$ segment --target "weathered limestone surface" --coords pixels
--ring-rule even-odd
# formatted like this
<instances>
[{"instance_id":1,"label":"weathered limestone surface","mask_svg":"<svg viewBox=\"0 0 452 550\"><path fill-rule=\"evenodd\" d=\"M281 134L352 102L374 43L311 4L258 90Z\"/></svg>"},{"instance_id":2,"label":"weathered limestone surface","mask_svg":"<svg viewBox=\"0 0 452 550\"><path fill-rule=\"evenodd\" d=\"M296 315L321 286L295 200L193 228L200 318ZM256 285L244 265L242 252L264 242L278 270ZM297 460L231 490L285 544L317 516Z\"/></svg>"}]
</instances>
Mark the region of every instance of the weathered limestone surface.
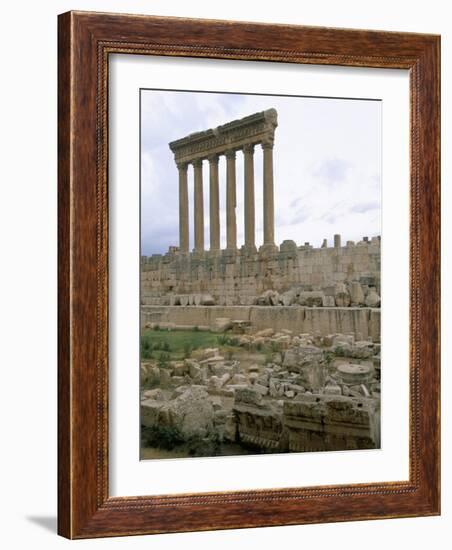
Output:
<instances>
[{"instance_id":1,"label":"weathered limestone surface","mask_svg":"<svg viewBox=\"0 0 452 550\"><path fill-rule=\"evenodd\" d=\"M233 320L247 321L257 331L266 329L281 330L289 330L324 335L339 333L360 334L362 339L372 338L375 343L380 341L380 309L350 307L346 308L317 308L270 306L201 306L195 307L185 306L141 306L142 325L151 324L158 325L163 328L169 325L175 328L190 328L196 327L217 331L221 331L231 327ZM223 328L218 330L218 325Z\"/></svg>"},{"instance_id":2,"label":"weathered limestone surface","mask_svg":"<svg viewBox=\"0 0 452 550\"><path fill-rule=\"evenodd\" d=\"M265 355L265 360L252 364L236 360L224 360L218 347L195 351L191 358L183 361L171 361L157 368L155 359L142 364L142 381L149 388L141 392L141 424L154 434L155 444L155 429L164 438L163 443L177 435L177 444L188 443L202 454L209 442L218 446L225 442L230 442L265 452L296 452L376 448L380 447L380 372L377 366L381 346L371 341L358 341L351 334L332 334L323 337L307 333L295 333L289 330L276 332L269 328L256 332L248 332L238 339L238 346L249 349L266 346L267 350L279 348L281 352Z\"/></svg>"},{"instance_id":3,"label":"weathered limestone surface","mask_svg":"<svg viewBox=\"0 0 452 550\"><path fill-rule=\"evenodd\" d=\"M299 247L292 241L284 241L279 250L275 247L271 253L264 247L258 252L226 250L214 253L206 252L202 254L182 254L173 251L166 254L141 258L142 302L146 305L166 305L165 299L172 294L210 293L218 305L250 305L267 290L273 290L281 294L294 291L297 295L304 291L321 291L330 304L345 307L349 305L366 305L377 308L380 303L380 239L376 239L360 244L338 248L316 248L303 246ZM234 225L227 245L233 247L237 239ZM230 216L235 219L235 207L231 207Z\"/></svg>"}]
</instances>

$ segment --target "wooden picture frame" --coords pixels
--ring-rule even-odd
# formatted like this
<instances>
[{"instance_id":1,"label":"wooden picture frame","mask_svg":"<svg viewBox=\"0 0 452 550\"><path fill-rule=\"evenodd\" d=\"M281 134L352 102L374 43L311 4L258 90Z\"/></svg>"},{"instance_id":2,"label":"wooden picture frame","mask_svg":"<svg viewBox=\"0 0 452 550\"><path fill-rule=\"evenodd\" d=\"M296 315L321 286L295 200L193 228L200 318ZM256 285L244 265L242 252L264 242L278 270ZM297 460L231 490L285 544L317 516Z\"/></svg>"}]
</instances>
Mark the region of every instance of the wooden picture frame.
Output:
<instances>
[{"instance_id":1,"label":"wooden picture frame","mask_svg":"<svg viewBox=\"0 0 452 550\"><path fill-rule=\"evenodd\" d=\"M310 27L83 12L69 12L59 16L58 63L58 217L58 284L59 302L58 325L58 531L63 537L78 538L298 524L433 515L440 514L440 373L439 369L440 287L440 38L434 35ZM408 481L279 489L136 497L110 497L108 489L108 310L108 60L111 53L199 57L381 68L409 69L411 118L410 253L410 450Z\"/></svg>"}]
</instances>

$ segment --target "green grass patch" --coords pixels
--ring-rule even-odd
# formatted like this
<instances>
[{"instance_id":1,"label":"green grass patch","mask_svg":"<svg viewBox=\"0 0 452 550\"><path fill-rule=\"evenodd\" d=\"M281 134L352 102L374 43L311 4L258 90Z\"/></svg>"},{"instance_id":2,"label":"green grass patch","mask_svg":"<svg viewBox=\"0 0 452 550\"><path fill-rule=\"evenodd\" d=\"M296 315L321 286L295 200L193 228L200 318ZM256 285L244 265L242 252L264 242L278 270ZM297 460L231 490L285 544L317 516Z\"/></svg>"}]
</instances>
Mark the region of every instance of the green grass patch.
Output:
<instances>
[{"instance_id":1,"label":"green grass patch","mask_svg":"<svg viewBox=\"0 0 452 550\"><path fill-rule=\"evenodd\" d=\"M169 355L170 360L180 360L190 356L191 351L202 348L218 347L217 336L219 335L210 332L195 330L173 330L169 331L161 329L157 331L150 329L143 329L141 336L141 345L142 359L155 357L160 358L162 352Z\"/></svg>"}]
</instances>

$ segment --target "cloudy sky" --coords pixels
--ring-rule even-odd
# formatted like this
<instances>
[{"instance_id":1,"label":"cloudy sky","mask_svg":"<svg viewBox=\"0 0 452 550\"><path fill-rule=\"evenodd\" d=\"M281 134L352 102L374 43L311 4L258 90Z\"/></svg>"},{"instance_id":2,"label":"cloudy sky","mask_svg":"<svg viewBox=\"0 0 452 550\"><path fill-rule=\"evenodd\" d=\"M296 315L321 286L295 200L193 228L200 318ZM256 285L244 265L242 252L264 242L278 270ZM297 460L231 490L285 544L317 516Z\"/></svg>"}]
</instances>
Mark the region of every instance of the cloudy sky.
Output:
<instances>
[{"instance_id":1,"label":"cloudy sky","mask_svg":"<svg viewBox=\"0 0 452 550\"><path fill-rule=\"evenodd\" d=\"M277 245L286 239L293 239L298 245L308 242L319 247L325 237L332 246L333 234L340 233L344 242L379 235L381 230L381 102L375 101L194 92L141 90L141 224L142 254L165 253L170 245L178 245L178 171L167 143L191 133L208 129L269 108L275 108L278 113L278 125L275 135L274 158L275 214L275 238ZM256 246L263 242L262 187L262 150L258 145L255 150ZM238 247L244 242L243 204L243 156L237 153L237 213ZM226 238L225 203L226 199L226 173L225 158L220 156L220 218L222 248ZM204 187L205 243L209 247L209 221L208 164L206 160L203 167ZM190 247L193 248L193 170L189 167Z\"/></svg>"}]
</instances>

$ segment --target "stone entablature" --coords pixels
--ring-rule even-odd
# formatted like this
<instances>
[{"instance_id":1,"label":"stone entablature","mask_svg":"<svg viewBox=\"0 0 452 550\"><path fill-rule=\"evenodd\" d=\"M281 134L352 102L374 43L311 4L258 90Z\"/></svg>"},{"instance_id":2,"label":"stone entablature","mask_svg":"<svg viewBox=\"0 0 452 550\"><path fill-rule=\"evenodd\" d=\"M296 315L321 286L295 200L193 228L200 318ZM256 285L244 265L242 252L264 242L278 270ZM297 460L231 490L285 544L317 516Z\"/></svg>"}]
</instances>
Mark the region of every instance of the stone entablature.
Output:
<instances>
[{"instance_id":1,"label":"stone entablature","mask_svg":"<svg viewBox=\"0 0 452 550\"><path fill-rule=\"evenodd\" d=\"M228 150L241 150L245 145L264 143L272 144L274 139L274 133L277 126L277 112L274 108L265 111L253 114L244 118L230 122L212 129L191 134L183 138L174 141L169 144L169 148L173 151L176 163L191 163L197 160L207 159L211 156L224 154Z\"/></svg>"}]
</instances>

